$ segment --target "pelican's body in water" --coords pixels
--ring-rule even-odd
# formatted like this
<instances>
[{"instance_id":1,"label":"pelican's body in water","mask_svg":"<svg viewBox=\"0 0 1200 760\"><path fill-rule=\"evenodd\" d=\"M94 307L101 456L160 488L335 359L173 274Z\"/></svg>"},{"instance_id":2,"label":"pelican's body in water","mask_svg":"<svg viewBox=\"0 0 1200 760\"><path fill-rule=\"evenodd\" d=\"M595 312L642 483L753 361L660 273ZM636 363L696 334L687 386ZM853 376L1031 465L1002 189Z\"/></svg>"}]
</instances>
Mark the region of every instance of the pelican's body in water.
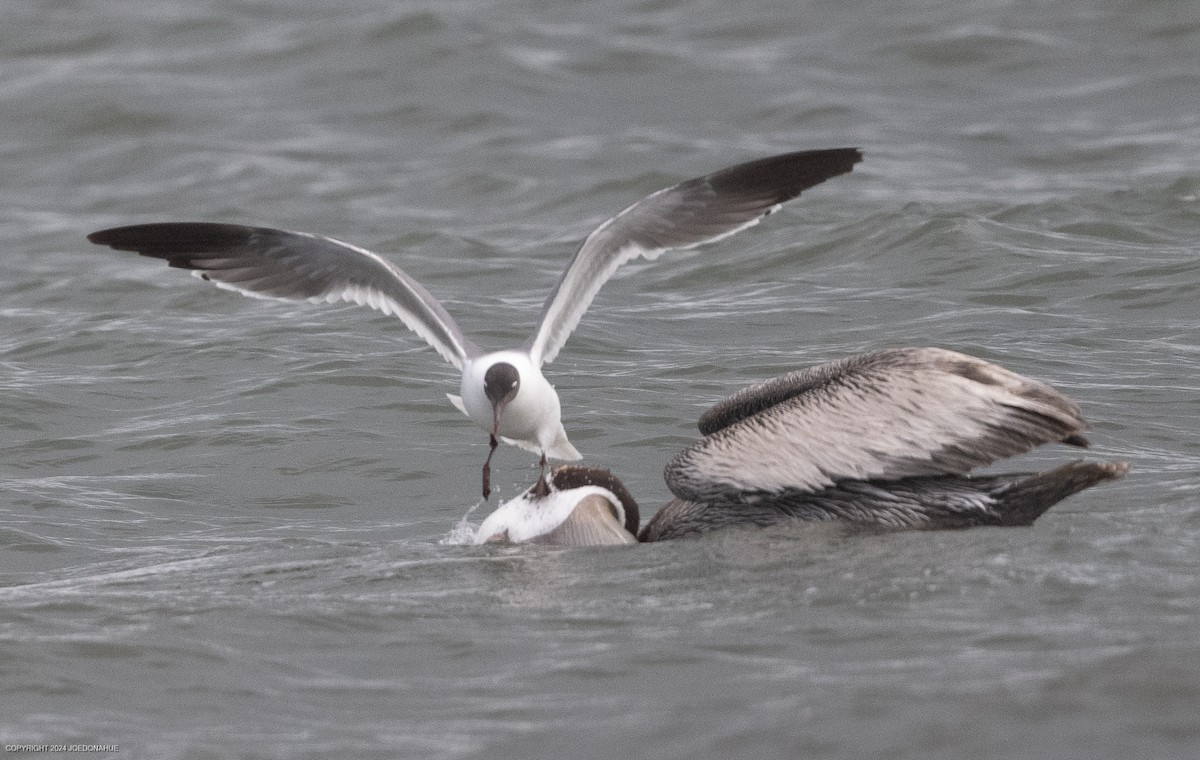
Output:
<instances>
[{"instance_id":1,"label":"pelican's body in water","mask_svg":"<svg viewBox=\"0 0 1200 760\"><path fill-rule=\"evenodd\" d=\"M858 355L785 375L745 389L717 404L700 418L701 440L678 454L665 468L665 480L675 496L639 531L639 508L618 480L606 470L573 466L554 468L548 490L532 489L499 507L477 529L477 543L500 540L571 545L616 544L666 540L739 525L767 526L791 520L835 520L858 526L888 529L928 529L1029 525L1057 502L1087 487L1123 476L1128 464L1075 461L1045 472L972 475L971 470L1052 442L1086 448L1085 423L1077 403L1052 388L971 356L936 348L896 348Z\"/></svg>"},{"instance_id":2,"label":"pelican's body in water","mask_svg":"<svg viewBox=\"0 0 1200 760\"><path fill-rule=\"evenodd\" d=\"M542 373L542 366L554 359L599 290L619 266L638 257L654 260L666 251L688 249L722 239L751 226L805 190L850 170L862 159L859 149L848 148L795 152L744 163L654 192L600 225L586 238L545 302L538 327L519 348L487 353L469 340L435 297L397 266L371 251L320 235L259 227L198 222L144 224L103 230L88 235L91 242L166 260L171 266L185 268L220 287L256 297L330 303L342 301L365 305L396 316L463 373L459 396L449 396L453 404L490 434L491 449L483 473L483 496L489 496L490 459L499 439L539 454L543 472L548 458L570 461L582 458L563 430L558 394Z\"/></svg>"}]
</instances>

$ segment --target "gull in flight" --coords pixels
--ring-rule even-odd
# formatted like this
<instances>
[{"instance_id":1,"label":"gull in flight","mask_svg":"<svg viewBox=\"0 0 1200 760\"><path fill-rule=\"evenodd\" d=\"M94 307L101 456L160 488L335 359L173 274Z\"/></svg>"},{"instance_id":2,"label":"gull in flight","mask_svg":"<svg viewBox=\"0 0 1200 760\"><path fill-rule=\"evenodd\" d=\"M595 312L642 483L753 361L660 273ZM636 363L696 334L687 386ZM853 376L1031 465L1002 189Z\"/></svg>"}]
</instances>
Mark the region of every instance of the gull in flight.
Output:
<instances>
[{"instance_id":1,"label":"gull in flight","mask_svg":"<svg viewBox=\"0 0 1200 760\"><path fill-rule=\"evenodd\" d=\"M538 327L521 346L488 353L467 338L439 301L403 270L374 252L334 239L309 233L221 223L175 222L134 225L101 230L87 236L92 243L165 260L170 266L186 269L218 286L254 297L322 303L351 302L394 315L462 372L460 396L448 395L453 404L490 434L490 450L483 468L483 497L490 494L490 462L499 439L540 455L539 492L546 492L546 459L581 460L562 427L559 397L541 371L544 364L552 362L599 290L619 266L636 258L655 259L667 251L689 249L728 237L755 224L806 189L849 171L863 158L859 149L843 148L794 152L746 162L654 192L602 223L585 239L545 302Z\"/></svg>"}]
</instances>

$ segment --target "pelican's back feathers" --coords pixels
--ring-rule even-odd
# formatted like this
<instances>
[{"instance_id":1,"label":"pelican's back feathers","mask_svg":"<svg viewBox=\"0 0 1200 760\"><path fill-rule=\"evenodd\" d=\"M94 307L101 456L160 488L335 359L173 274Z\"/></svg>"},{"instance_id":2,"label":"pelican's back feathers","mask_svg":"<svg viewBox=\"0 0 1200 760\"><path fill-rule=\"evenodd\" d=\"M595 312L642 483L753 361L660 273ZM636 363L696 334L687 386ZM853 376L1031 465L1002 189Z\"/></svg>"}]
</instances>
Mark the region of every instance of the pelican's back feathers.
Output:
<instances>
[{"instance_id":1,"label":"pelican's back feathers","mask_svg":"<svg viewBox=\"0 0 1200 760\"><path fill-rule=\"evenodd\" d=\"M970 470L1053 441L1086 446L1082 413L1072 400L1044 384L1020 376L994 364L951 351L934 348L896 348L864 354L806 369L746 389L712 407L699 422L705 438L679 454L666 468L665 477L673 494L690 502L747 502L786 491L814 493L845 480L874 481L943 475L964 475Z\"/></svg>"}]
</instances>

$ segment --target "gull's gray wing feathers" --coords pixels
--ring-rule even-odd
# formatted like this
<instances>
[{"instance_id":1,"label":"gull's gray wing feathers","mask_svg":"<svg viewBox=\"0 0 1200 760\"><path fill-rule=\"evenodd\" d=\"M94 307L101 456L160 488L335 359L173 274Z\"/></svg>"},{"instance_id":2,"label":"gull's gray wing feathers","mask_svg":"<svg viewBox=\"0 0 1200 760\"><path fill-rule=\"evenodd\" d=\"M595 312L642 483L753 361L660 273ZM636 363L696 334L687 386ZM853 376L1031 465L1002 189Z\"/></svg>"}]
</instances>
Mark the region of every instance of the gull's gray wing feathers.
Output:
<instances>
[{"instance_id":1,"label":"gull's gray wing feathers","mask_svg":"<svg viewBox=\"0 0 1200 760\"><path fill-rule=\"evenodd\" d=\"M600 289L620 265L639 257L653 260L667 251L691 248L727 237L755 224L785 202L825 180L848 172L863 158L859 149L846 148L789 153L741 164L655 192L606 221L587 237L546 301L539 327L526 343L536 367L553 360Z\"/></svg>"},{"instance_id":2,"label":"gull's gray wing feathers","mask_svg":"<svg viewBox=\"0 0 1200 760\"><path fill-rule=\"evenodd\" d=\"M190 222L146 224L107 229L87 235L90 242L165 260L170 266L187 269L220 287L254 297L326 303L342 301L366 306L396 316L460 370L465 360L480 353L434 296L399 268L373 252L333 239L306 233L228 224Z\"/></svg>"},{"instance_id":3,"label":"gull's gray wing feathers","mask_svg":"<svg viewBox=\"0 0 1200 760\"><path fill-rule=\"evenodd\" d=\"M713 407L699 421L704 438L678 455L665 469L667 486L681 499L692 502L746 502L787 491L815 493L838 482L892 480L915 476L964 475L970 470L1053 441L1085 446L1083 417L1076 403L1047 385L1023 377L991 363L951 351L934 348L897 348L859 355L793 373L747 388Z\"/></svg>"}]
</instances>

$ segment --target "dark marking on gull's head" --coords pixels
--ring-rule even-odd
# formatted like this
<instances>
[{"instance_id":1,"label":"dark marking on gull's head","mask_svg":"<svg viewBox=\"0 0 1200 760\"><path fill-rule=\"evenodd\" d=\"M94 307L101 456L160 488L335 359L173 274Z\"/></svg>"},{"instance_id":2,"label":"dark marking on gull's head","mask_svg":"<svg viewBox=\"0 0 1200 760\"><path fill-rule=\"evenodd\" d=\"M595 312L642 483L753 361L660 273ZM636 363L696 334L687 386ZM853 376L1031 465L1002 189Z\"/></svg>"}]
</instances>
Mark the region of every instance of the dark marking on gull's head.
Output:
<instances>
[{"instance_id":1,"label":"dark marking on gull's head","mask_svg":"<svg viewBox=\"0 0 1200 760\"><path fill-rule=\"evenodd\" d=\"M519 390L520 380L519 373L515 366L506 362L498 362L487 369L484 378L484 391L486 396L495 408L501 407L513 399Z\"/></svg>"}]
</instances>

